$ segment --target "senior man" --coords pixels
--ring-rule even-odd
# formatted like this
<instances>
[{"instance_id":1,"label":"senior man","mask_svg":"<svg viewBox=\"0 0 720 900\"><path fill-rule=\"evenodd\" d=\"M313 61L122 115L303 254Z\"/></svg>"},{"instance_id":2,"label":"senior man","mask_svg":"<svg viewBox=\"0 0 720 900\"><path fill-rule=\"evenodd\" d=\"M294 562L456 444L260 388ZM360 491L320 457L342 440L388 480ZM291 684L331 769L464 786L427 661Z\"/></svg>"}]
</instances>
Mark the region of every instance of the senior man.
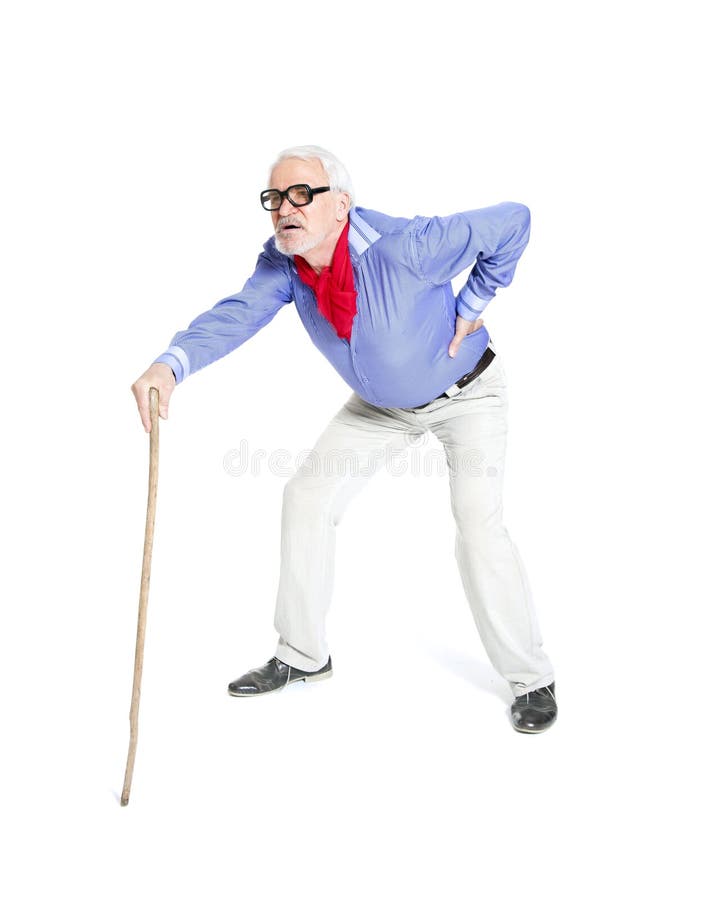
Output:
<instances>
[{"instance_id":1,"label":"senior man","mask_svg":"<svg viewBox=\"0 0 720 900\"><path fill-rule=\"evenodd\" d=\"M240 292L219 302L174 337L169 347L132 386L143 424L149 431L148 388L159 390L161 417L167 418L170 395L178 382L240 346L292 301L312 341L354 391L286 486L283 497L280 576L274 623L279 636L275 657L229 684L229 694L244 698L274 691L298 680L315 681L332 676L332 666L324 625L332 594L335 530L349 501L388 455L413 436L431 430L444 446L448 464L452 509L457 528L456 557L473 617L490 660L512 689L511 723L518 732L539 733L553 725L557 715L552 665L545 654L524 567L502 520L502 487L507 426L506 375L479 316L498 288L509 286L529 235L529 209L509 202L445 217L396 218L355 206L351 180L337 157L317 146L302 146L283 151L271 168L268 188L261 193L261 204L270 212L275 235L263 246L254 272ZM472 271L456 298L450 280L472 265Z\"/></svg>"}]
</instances>

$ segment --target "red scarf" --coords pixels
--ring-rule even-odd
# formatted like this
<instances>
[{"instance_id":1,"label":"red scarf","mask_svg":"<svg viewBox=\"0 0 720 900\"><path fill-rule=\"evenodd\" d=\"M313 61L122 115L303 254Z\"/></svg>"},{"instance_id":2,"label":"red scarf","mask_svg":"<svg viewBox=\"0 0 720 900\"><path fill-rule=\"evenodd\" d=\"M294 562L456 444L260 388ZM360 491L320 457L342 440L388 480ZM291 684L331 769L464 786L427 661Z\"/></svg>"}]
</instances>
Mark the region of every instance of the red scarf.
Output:
<instances>
[{"instance_id":1,"label":"red scarf","mask_svg":"<svg viewBox=\"0 0 720 900\"><path fill-rule=\"evenodd\" d=\"M350 340L353 321L356 311L356 295L352 267L350 259L348 243L349 220L338 240L330 266L324 268L318 275L302 256L295 255L294 259L300 280L314 290L319 311L332 325L339 337Z\"/></svg>"}]
</instances>

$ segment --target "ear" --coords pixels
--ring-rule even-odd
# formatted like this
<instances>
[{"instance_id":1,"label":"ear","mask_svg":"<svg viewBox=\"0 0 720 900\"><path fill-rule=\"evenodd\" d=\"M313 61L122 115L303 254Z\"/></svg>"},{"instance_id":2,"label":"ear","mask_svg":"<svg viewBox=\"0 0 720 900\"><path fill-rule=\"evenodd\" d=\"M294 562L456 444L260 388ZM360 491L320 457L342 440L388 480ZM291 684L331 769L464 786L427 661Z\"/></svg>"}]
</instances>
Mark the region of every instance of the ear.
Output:
<instances>
[{"instance_id":1,"label":"ear","mask_svg":"<svg viewBox=\"0 0 720 900\"><path fill-rule=\"evenodd\" d=\"M344 192L338 192L336 204L336 215L337 221L341 221L347 217L350 206L350 197L348 193Z\"/></svg>"}]
</instances>

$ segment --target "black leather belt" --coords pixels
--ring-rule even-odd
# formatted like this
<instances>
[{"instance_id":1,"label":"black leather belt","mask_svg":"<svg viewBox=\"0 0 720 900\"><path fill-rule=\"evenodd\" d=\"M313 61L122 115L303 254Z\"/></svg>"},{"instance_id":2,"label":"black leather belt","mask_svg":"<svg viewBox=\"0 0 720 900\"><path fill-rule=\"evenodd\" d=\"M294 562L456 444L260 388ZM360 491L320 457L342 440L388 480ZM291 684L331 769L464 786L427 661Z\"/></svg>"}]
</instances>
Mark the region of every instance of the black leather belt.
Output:
<instances>
[{"instance_id":1,"label":"black leather belt","mask_svg":"<svg viewBox=\"0 0 720 900\"><path fill-rule=\"evenodd\" d=\"M411 409L422 409L429 405L436 400L444 397L449 398L461 392L461 390L479 376L490 364L495 356L494 351L488 346L473 370L463 376L453 385L433 400L427 403Z\"/></svg>"}]
</instances>

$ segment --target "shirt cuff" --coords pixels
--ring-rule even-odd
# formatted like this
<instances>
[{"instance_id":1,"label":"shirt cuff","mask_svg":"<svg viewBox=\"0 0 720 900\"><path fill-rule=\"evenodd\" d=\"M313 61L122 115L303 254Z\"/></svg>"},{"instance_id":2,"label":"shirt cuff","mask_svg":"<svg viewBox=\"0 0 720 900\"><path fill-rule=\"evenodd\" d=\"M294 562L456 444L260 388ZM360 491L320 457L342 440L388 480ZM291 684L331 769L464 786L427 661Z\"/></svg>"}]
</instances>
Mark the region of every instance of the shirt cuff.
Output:
<instances>
[{"instance_id":1,"label":"shirt cuff","mask_svg":"<svg viewBox=\"0 0 720 900\"><path fill-rule=\"evenodd\" d=\"M174 374L177 385L190 374L190 364L188 356L180 346L173 345L153 362L158 363L163 363L170 366Z\"/></svg>"},{"instance_id":2,"label":"shirt cuff","mask_svg":"<svg viewBox=\"0 0 720 900\"><path fill-rule=\"evenodd\" d=\"M456 299L456 311L461 317L470 321L474 321L479 318L483 311L490 301L490 298L484 299L477 297L466 285L460 291Z\"/></svg>"}]
</instances>

